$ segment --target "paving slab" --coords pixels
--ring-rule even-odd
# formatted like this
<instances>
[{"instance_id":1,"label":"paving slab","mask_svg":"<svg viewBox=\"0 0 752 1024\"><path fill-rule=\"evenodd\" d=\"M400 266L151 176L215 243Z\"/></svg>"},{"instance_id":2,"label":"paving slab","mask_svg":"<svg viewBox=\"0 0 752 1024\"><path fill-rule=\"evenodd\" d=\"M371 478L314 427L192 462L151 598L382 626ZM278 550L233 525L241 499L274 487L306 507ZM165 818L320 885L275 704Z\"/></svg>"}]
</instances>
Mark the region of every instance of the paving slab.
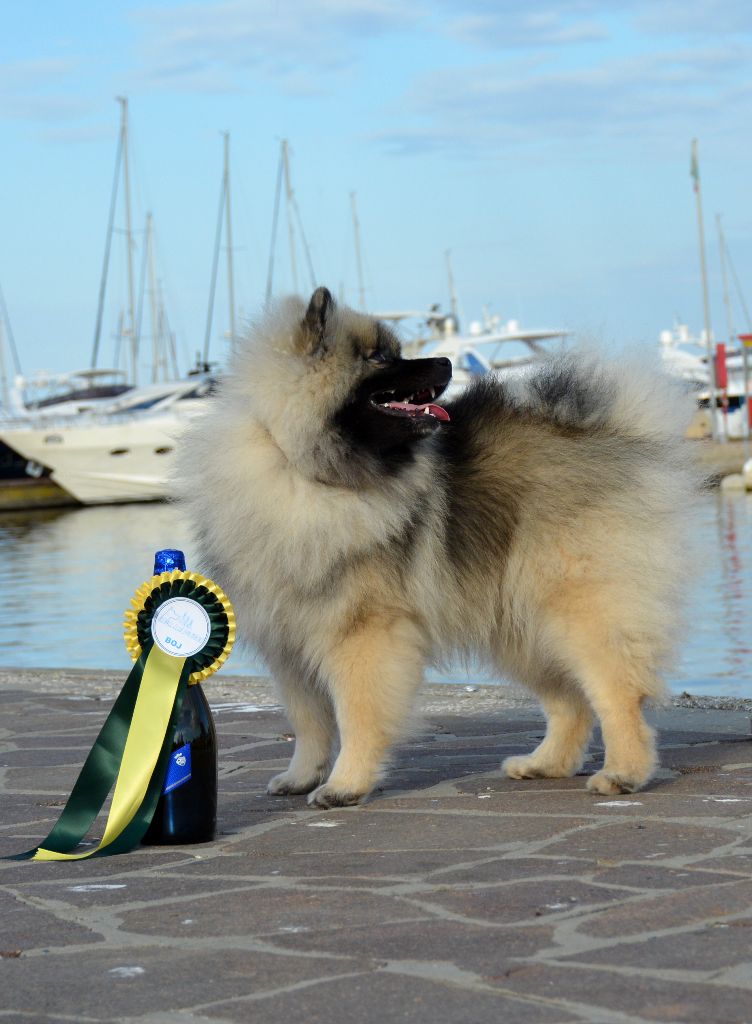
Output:
<instances>
[{"instance_id":1,"label":"paving slab","mask_svg":"<svg viewBox=\"0 0 752 1024\"><path fill-rule=\"evenodd\" d=\"M303 797L268 797L264 784L291 755L293 735L268 680L220 677L207 687L215 712L221 752L219 830L215 842L189 847L142 847L128 855L68 863L0 862L0 1022L166 1024L391 1022L551 1024L642 1024L655 1021L752 1024L752 750L749 703L688 697L651 714L660 731L661 771L647 791L608 799L585 792L586 779L603 761L597 732L583 772L573 779L514 781L500 775L502 758L531 749L543 734L543 719L536 705L521 692L493 686L428 686L423 693L424 730L399 748L386 778L366 806L321 812L308 809ZM52 826L125 674L43 670L0 672L0 857L34 846Z\"/></svg>"}]
</instances>

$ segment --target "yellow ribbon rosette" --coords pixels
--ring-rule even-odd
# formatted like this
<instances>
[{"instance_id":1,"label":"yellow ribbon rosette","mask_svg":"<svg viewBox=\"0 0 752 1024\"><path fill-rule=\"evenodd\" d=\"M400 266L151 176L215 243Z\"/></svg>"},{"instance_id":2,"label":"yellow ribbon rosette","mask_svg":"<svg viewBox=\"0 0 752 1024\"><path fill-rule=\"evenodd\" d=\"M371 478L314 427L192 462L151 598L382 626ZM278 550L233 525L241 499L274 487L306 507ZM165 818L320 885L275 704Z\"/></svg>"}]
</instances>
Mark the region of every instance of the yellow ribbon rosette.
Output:
<instances>
[{"instance_id":1,"label":"yellow ribbon rosette","mask_svg":"<svg viewBox=\"0 0 752 1024\"><path fill-rule=\"evenodd\" d=\"M58 822L40 846L19 856L23 859L66 860L110 855L130 850L141 841L151 821L161 793L177 721L187 686L208 678L226 661L235 640L236 624L232 604L217 584L192 572L175 570L153 577L138 588L125 615L125 643L135 663L86 760ZM93 850L74 852L98 815L114 783L114 792L102 839Z\"/></svg>"}]
</instances>

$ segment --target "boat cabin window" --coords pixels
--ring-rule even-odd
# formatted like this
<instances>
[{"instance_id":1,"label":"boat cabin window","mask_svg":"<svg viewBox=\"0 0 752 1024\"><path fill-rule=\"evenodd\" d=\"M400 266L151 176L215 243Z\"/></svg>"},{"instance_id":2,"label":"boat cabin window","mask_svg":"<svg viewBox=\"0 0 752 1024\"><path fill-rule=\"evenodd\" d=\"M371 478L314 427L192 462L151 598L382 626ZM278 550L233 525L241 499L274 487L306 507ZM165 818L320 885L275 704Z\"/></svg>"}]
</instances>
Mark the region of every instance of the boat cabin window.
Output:
<instances>
[{"instance_id":1,"label":"boat cabin window","mask_svg":"<svg viewBox=\"0 0 752 1024\"><path fill-rule=\"evenodd\" d=\"M465 352L463 355L462 361L466 370L475 375L482 375L488 372L487 367L485 367L480 359L473 352Z\"/></svg>"}]
</instances>

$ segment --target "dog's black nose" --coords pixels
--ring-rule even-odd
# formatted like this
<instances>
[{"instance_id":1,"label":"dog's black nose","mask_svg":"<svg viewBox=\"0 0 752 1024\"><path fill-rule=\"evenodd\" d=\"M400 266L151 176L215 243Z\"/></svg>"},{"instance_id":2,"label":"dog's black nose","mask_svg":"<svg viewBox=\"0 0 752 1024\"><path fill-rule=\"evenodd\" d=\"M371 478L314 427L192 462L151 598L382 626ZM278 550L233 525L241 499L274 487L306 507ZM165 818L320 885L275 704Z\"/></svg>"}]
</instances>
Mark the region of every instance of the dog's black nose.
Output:
<instances>
[{"instance_id":1,"label":"dog's black nose","mask_svg":"<svg viewBox=\"0 0 752 1024\"><path fill-rule=\"evenodd\" d=\"M451 368L451 362L449 358L443 357L437 357L435 361L439 365L447 368Z\"/></svg>"}]
</instances>

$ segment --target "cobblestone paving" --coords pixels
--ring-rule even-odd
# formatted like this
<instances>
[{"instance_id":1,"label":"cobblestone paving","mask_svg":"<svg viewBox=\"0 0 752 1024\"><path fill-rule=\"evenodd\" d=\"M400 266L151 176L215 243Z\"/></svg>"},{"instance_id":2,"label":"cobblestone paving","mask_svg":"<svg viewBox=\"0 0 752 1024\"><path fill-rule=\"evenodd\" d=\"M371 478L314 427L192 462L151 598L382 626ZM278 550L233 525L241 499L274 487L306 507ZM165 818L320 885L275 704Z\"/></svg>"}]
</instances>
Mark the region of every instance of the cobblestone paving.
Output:
<instances>
[{"instance_id":1,"label":"cobblestone paving","mask_svg":"<svg viewBox=\"0 0 752 1024\"><path fill-rule=\"evenodd\" d=\"M128 855L70 864L0 861L0 1021L151 1022L158 1024L389 1022L393 1021L533 1024L665 1022L752 1022L752 757L748 714L671 709L661 713L663 770L648 792L610 799L586 794L583 778L516 782L500 777L500 758L529 750L541 735L542 719L526 702L505 699L489 687L465 696L438 686L426 690L427 730L400 750L382 789L363 807L324 812L308 810L303 798L268 798L265 781L284 766L292 747L287 723L265 687L213 690L221 750L220 835L211 845L140 849ZM108 708L119 678L112 675L101 686L42 673L33 692L17 674L0 673L0 856L26 849L48 833ZM595 743L585 772L596 770L601 752Z\"/></svg>"}]
</instances>

